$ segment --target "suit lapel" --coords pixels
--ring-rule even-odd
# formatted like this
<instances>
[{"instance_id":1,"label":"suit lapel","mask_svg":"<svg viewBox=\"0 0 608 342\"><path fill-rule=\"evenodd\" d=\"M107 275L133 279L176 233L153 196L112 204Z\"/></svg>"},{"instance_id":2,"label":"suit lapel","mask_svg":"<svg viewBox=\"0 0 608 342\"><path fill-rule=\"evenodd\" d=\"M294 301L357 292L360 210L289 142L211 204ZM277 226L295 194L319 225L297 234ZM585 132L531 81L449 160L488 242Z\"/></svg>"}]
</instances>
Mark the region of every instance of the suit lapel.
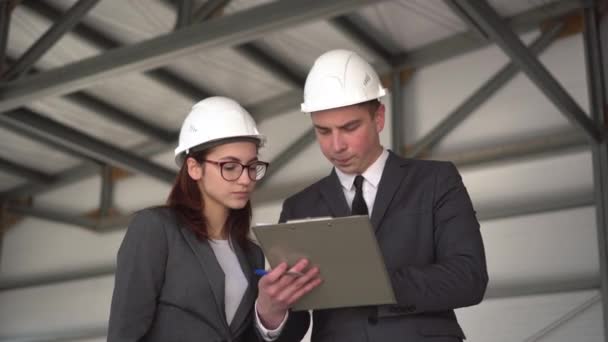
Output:
<instances>
[{"instance_id":1,"label":"suit lapel","mask_svg":"<svg viewBox=\"0 0 608 342\"><path fill-rule=\"evenodd\" d=\"M332 173L321 181L320 188L321 194L329 208L331 213L335 217L341 217L348 216L350 212L343 190L338 177L334 169Z\"/></svg>"},{"instance_id":2,"label":"suit lapel","mask_svg":"<svg viewBox=\"0 0 608 342\"><path fill-rule=\"evenodd\" d=\"M380 225L393 198L400 186L406 174L405 167L407 160L397 156L391 151L389 151L389 158L388 158L379 183L371 218L372 225L377 232Z\"/></svg>"},{"instance_id":3,"label":"suit lapel","mask_svg":"<svg viewBox=\"0 0 608 342\"><path fill-rule=\"evenodd\" d=\"M237 332L244 322L246 322L248 317L251 313L251 308L253 307L255 299L257 295L257 285L254 273L255 262L249 258L249 254L246 253L236 241L231 240L234 250L240 264L242 270L248 282L248 286L239 305L231 323L230 324L230 329L233 333Z\"/></svg>"},{"instance_id":4,"label":"suit lapel","mask_svg":"<svg viewBox=\"0 0 608 342\"><path fill-rule=\"evenodd\" d=\"M194 233L187 227L181 225L181 230L182 234L195 255L200 264L205 277L209 283L211 289L216 303L216 308L221 322L218 323L220 330L228 330L228 326L226 322L224 296L225 298L225 284L224 286L225 276L223 270L222 270L208 241L202 241L198 240Z\"/></svg>"}]
</instances>

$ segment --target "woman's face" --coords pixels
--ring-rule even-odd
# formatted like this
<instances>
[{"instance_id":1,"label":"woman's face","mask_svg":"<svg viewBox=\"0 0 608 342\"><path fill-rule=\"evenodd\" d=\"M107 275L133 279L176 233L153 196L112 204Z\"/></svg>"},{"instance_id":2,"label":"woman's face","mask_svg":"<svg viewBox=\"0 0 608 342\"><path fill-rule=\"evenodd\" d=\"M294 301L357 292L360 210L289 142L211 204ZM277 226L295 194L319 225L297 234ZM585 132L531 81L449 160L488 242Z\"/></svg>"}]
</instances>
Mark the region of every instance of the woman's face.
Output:
<instances>
[{"instance_id":1,"label":"woman's face","mask_svg":"<svg viewBox=\"0 0 608 342\"><path fill-rule=\"evenodd\" d=\"M199 163L189 157L188 164L189 175L196 181L201 192L205 205L205 209L211 209L215 207L219 209L241 209L246 205L255 186L255 182L249 177L247 168L242 169L241 165L248 165L258 160L257 157L257 147L255 143L250 141L244 141L240 142L232 142L217 146L211 149L203 162ZM239 169L243 171L238 175ZM237 178L233 180L226 180L226 178L230 179ZM233 163L223 164L226 162L231 162ZM222 177L222 167L224 175Z\"/></svg>"}]
</instances>

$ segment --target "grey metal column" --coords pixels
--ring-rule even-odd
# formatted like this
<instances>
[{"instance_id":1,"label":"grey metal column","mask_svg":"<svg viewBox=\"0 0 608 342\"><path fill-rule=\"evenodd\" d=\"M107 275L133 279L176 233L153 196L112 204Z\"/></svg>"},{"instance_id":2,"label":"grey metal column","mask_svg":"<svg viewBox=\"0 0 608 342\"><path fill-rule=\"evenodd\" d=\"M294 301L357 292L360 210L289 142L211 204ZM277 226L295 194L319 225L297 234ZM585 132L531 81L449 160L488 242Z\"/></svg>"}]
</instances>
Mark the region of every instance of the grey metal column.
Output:
<instances>
[{"instance_id":1,"label":"grey metal column","mask_svg":"<svg viewBox=\"0 0 608 342\"><path fill-rule=\"evenodd\" d=\"M608 104L606 94L606 71L603 66L602 51L602 44L606 44L608 35L605 31L603 37L600 33L600 20L597 8L599 2L593 1L594 5L584 10L585 25L584 40L588 87L591 115L595 123L606 129L608 121ZM602 300L604 331L604 339L608 341L608 216L608 143L605 139L602 143L594 143L592 147L597 226L598 248L600 272L600 285Z\"/></svg>"},{"instance_id":2,"label":"grey metal column","mask_svg":"<svg viewBox=\"0 0 608 342\"><path fill-rule=\"evenodd\" d=\"M466 0L450 0L456 3L471 16L492 39L511 59L562 113L570 122L586 132L593 141L600 142L604 139L604 133L586 114L569 94L557 81L540 61L531 54L519 38L513 31L487 2L487 0L470 1Z\"/></svg>"},{"instance_id":3,"label":"grey metal column","mask_svg":"<svg viewBox=\"0 0 608 342\"><path fill-rule=\"evenodd\" d=\"M392 129L392 150L399 155L404 155L403 150L404 143L403 128L404 124L403 101L403 92L401 78L401 73L398 71L394 71L392 75L391 107Z\"/></svg>"},{"instance_id":4,"label":"grey metal column","mask_svg":"<svg viewBox=\"0 0 608 342\"><path fill-rule=\"evenodd\" d=\"M29 68L33 66L56 42L60 40L63 35L69 31L87 14L89 10L97 4L99 0L80 0L67 11L61 19L53 24L11 67L4 75L6 79L12 79L20 76L27 72Z\"/></svg>"},{"instance_id":5,"label":"grey metal column","mask_svg":"<svg viewBox=\"0 0 608 342\"><path fill-rule=\"evenodd\" d=\"M176 20L175 27L176 30L187 26L191 24L192 15L193 7L193 0L180 0L178 4Z\"/></svg>"},{"instance_id":6,"label":"grey metal column","mask_svg":"<svg viewBox=\"0 0 608 342\"><path fill-rule=\"evenodd\" d=\"M101 190L99 210L99 217L102 218L108 216L113 205L113 190L114 186L112 176L112 167L108 165L103 165L101 169L101 179L102 183L101 186Z\"/></svg>"},{"instance_id":7,"label":"grey metal column","mask_svg":"<svg viewBox=\"0 0 608 342\"><path fill-rule=\"evenodd\" d=\"M6 59L6 51L10 26L10 19L11 15L10 2L8 1L2 1L0 4L0 79L2 79L4 74Z\"/></svg>"}]
</instances>

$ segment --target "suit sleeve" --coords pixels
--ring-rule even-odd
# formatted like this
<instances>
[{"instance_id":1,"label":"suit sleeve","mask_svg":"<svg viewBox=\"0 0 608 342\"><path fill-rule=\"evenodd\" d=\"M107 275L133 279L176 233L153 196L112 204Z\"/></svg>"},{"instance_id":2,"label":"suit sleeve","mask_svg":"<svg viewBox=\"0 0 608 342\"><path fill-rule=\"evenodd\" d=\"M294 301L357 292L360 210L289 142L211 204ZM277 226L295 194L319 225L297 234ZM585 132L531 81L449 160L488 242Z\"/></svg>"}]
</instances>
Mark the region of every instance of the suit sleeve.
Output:
<instances>
[{"instance_id":1,"label":"suit sleeve","mask_svg":"<svg viewBox=\"0 0 608 342\"><path fill-rule=\"evenodd\" d=\"M138 213L130 223L117 255L117 267L115 275L115 283L111 306L108 334L108 342L139 341L149 329L153 321L157 305L157 301L163 284L167 254L167 240L162 221L151 209Z\"/></svg>"},{"instance_id":2,"label":"suit sleeve","mask_svg":"<svg viewBox=\"0 0 608 342\"><path fill-rule=\"evenodd\" d=\"M410 313L448 310L477 304L482 300L488 281L484 249L479 225L469 196L458 172L452 163L441 163L438 169L435 183L433 207L433 220L435 255L435 263L429 265L407 266L396 271L391 276L398 304L406 308Z\"/></svg>"}]
</instances>

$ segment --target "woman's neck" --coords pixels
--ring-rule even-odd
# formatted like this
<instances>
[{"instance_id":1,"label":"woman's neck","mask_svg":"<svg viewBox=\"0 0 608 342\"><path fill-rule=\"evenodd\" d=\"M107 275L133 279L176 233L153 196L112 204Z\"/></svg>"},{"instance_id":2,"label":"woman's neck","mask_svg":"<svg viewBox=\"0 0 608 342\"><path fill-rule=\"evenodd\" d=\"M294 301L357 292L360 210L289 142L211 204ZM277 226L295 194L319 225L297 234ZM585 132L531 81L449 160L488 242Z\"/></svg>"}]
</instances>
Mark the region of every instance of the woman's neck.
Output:
<instances>
[{"instance_id":1,"label":"woman's neck","mask_svg":"<svg viewBox=\"0 0 608 342\"><path fill-rule=\"evenodd\" d=\"M207 229L209 238L219 240L227 238L225 229L225 225L228 215L229 209L223 206L215 206L210 203L206 203L207 205L204 210L204 214L207 220L208 225Z\"/></svg>"}]
</instances>

